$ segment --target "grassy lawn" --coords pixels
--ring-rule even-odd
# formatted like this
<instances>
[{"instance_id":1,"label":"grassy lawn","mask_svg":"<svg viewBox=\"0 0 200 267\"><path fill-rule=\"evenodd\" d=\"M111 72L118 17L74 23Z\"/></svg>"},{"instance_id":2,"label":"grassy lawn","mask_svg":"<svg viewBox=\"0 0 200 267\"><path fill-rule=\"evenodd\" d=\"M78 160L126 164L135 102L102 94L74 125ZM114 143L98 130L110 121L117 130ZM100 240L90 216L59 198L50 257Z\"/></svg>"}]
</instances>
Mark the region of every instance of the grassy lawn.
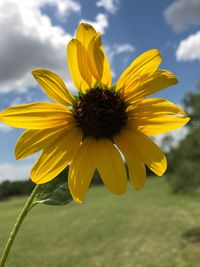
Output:
<instances>
[{"instance_id":1,"label":"grassy lawn","mask_svg":"<svg viewBox=\"0 0 200 267\"><path fill-rule=\"evenodd\" d=\"M198 267L200 263L200 196L172 195L164 178L155 178L148 181L142 191L137 192L130 187L125 195L118 197L110 193L103 187L96 187L89 190L85 203L80 205L72 204L60 207L53 207L41 205L34 208L25 221L22 229L19 233L8 260L6 267L93 267L97 266L110 267ZM0 250L2 250L9 233L21 208L25 201L25 197L4 202L0 202Z\"/></svg>"}]
</instances>

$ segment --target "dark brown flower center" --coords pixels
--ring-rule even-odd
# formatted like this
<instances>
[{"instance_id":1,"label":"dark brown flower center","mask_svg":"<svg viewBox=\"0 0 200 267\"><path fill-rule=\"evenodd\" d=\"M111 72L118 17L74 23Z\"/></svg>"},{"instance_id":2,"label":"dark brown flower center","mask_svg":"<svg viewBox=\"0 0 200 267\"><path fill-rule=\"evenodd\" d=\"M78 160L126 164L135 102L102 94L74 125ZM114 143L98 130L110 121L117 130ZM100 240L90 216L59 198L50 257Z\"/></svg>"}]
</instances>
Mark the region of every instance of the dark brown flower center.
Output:
<instances>
[{"instance_id":1,"label":"dark brown flower center","mask_svg":"<svg viewBox=\"0 0 200 267\"><path fill-rule=\"evenodd\" d=\"M97 88L91 89L85 94L81 96L79 100L76 104L74 108L74 117L77 122L77 126L81 128L86 136L92 136L98 139L101 138L112 138L115 134L119 132L121 128L125 125L127 118L126 111L125 113L126 108L126 104L117 93L110 89L103 89L99 87Z\"/></svg>"}]
</instances>

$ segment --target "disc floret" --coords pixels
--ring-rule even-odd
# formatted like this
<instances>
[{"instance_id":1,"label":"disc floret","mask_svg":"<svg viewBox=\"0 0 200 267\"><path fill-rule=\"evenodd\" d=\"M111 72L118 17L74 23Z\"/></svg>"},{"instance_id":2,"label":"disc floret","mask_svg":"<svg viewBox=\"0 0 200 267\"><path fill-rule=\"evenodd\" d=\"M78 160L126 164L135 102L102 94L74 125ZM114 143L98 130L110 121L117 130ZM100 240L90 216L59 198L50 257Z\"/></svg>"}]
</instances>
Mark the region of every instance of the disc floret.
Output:
<instances>
[{"instance_id":1,"label":"disc floret","mask_svg":"<svg viewBox=\"0 0 200 267\"><path fill-rule=\"evenodd\" d=\"M127 117L126 112L126 105L123 99L113 90L106 88L99 87L90 89L86 94L80 95L79 100L75 105L73 113L77 123L77 126L81 128L86 136L92 136L97 139L102 138L112 138L116 133L120 132L120 130L126 123Z\"/></svg>"}]
</instances>

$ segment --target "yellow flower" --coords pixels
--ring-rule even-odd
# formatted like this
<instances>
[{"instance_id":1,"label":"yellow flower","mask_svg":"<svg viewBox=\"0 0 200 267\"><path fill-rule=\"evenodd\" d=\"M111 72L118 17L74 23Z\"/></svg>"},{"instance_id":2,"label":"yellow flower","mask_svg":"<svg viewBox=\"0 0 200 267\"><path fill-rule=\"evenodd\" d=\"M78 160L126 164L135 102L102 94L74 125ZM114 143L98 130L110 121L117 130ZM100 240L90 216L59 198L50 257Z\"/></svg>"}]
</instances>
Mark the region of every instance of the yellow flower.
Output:
<instances>
[{"instance_id":1,"label":"yellow flower","mask_svg":"<svg viewBox=\"0 0 200 267\"><path fill-rule=\"evenodd\" d=\"M177 83L175 75L166 70L158 69L161 59L159 51L155 49L145 52L133 61L129 67L122 73L116 84L112 86L111 70L101 42L101 37L92 26L83 22L77 29L76 38L70 41L67 48L67 55L69 68L72 79L79 92L79 96L73 96L67 89L61 78L49 70L43 69L32 70L33 75L48 96L57 103L32 103L9 108L1 112L1 120L11 126L27 129L18 140L15 151L16 159L21 159L42 150L41 154L33 166L31 173L31 180L39 185L54 179L69 164L68 185L74 200L78 203L82 202L95 170L97 169L106 187L112 192L119 195L125 192L127 184L127 174L123 158L127 159L128 175L134 187L139 190L143 185L146 177L145 164L160 177L165 172L167 164L165 156L158 146L148 137L154 135L164 133L184 125L190 120L181 108L163 98L154 98L146 99L147 96L167 87Z\"/></svg>"}]
</instances>

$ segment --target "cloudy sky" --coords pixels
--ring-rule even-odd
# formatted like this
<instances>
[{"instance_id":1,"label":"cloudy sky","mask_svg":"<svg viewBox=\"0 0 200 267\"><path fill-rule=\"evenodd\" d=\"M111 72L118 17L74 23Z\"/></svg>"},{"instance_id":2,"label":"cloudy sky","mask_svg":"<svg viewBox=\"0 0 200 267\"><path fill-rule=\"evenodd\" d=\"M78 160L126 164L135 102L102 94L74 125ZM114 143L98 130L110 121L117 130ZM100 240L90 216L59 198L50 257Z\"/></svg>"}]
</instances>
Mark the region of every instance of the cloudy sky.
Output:
<instances>
[{"instance_id":1,"label":"cloudy sky","mask_svg":"<svg viewBox=\"0 0 200 267\"><path fill-rule=\"evenodd\" d=\"M9 106L24 103L39 101L49 101L30 74L33 68L45 67L59 74L66 82L69 89L74 90L69 75L66 60L66 47L68 42L74 35L77 25L82 21L88 21L99 31L103 34L103 42L112 67L114 82L125 67L138 55L148 49L158 48L163 56L162 68L170 70L176 74L179 80L178 85L160 92L157 96L163 97L180 104L185 93L193 91L200 75L200 0L152 0L66 0L0 0L0 108L3 109ZM22 179L28 176L32 164L37 156L16 162L13 155L15 144L22 131L0 124L0 181L4 179ZM182 136L183 132L179 131L177 136Z\"/></svg>"}]
</instances>

